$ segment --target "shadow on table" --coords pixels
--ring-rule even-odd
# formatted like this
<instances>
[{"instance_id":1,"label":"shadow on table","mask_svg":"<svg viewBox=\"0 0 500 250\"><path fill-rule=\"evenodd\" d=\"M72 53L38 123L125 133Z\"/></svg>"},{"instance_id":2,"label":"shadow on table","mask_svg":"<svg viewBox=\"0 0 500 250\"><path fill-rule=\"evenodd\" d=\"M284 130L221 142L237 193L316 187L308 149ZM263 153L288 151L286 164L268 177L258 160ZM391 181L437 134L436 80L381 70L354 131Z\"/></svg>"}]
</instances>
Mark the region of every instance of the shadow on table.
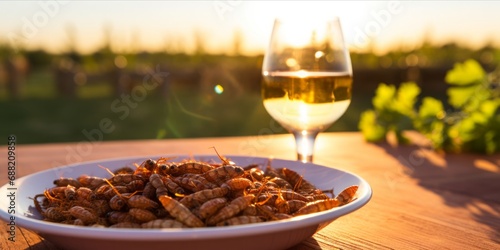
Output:
<instances>
[{"instance_id":1,"label":"shadow on table","mask_svg":"<svg viewBox=\"0 0 500 250\"><path fill-rule=\"evenodd\" d=\"M322 249L316 240L312 237L311 237L297 245L290 248L287 250L311 250L318 249L316 250ZM50 242L45 240L43 240L39 242L24 249L27 250L40 250L53 249L64 250L60 248L59 248Z\"/></svg>"},{"instance_id":2,"label":"shadow on table","mask_svg":"<svg viewBox=\"0 0 500 250\"><path fill-rule=\"evenodd\" d=\"M61 248L59 248L52 243L48 241L44 240L41 241L33 245L31 245L27 248L24 249L27 250L45 250L49 249L58 250L64 250Z\"/></svg>"},{"instance_id":3,"label":"shadow on table","mask_svg":"<svg viewBox=\"0 0 500 250\"><path fill-rule=\"evenodd\" d=\"M318 249L322 249L318 242L312 237L310 237L297 245L290 248L287 250L309 250Z\"/></svg>"},{"instance_id":4,"label":"shadow on table","mask_svg":"<svg viewBox=\"0 0 500 250\"><path fill-rule=\"evenodd\" d=\"M500 242L500 202L500 154L492 155L466 154L438 154L431 149L424 146L401 146L395 147L385 143L377 145L400 162L405 168L402 173L418 181L418 184L432 191L441 196L444 202L449 206L460 207L464 207L472 211L476 221L492 228L495 234L491 236L492 240L496 242ZM478 204L478 200L488 203L486 205Z\"/></svg>"}]
</instances>

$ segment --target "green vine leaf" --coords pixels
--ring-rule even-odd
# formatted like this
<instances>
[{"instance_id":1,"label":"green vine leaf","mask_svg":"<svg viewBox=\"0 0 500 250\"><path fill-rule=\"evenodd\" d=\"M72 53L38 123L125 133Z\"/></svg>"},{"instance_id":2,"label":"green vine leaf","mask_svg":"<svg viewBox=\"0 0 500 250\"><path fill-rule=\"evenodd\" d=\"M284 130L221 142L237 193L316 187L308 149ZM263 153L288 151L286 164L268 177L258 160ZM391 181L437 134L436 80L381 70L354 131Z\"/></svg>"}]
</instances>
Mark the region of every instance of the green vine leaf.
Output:
<instances>
[{"instance_id":1,"label":"green vine leaf","mask_svg":"<svg viewBox=\"0 0 500 250\"><path fill-rule=\"evenodd\" d=\"M394 85L389 85L382 83L378 86L375 96L372 101L374 106L374 110L369 110L363 113L360 120L359 128L367 140L372 142L377 141L384 140L389 132L394 132L398 143L408 143L407 138L403 136L402 131L413 128L412 120L416 115L414 108L416 102L416 98L420 93L420 89L417 84L410 82L402 83L398 90Z\"/></svg>"},{"instance_id":2,"label":"green vine leaf","mask_svg":"<svg viewBox=\"0 0 500 250\"><path fill-rule=\"evenodd\" d=\"M403 135L403 130L415 129L427 137L432 143L436 150L443 150L449 152L474 152L492 154L500 151L500 99L497 88L498 83L489 79L495 79L495 73L488 75L476 61L471 60L456 64L447 74L445 80L450 86L447 91L449 105L456 109L446 112L442 102L432 97L424 97L420 106L416 109L417 98L420 93L420 88L414 82L402 83L398 89L394 85L380 84L373 99L374 109L363 112L360 118L359 127L367 141L374 142L384 140L389 132L394 132L399 143L403 143L407 140Z\"/></svg>"},{"instance_id":3,"label":"green vine leaf","mask_svg":"<svg viewBox=\"0 0 500 250\"><path fill-rule=\"evenodd\" d=\"M367 141L371 142L375 142L383 140L385 137L387 132L385 128L379 124L378 124L376 120L377 120L375 112L373 110L369 110L362 113L361 116L359 125L359 129L361 130L364 137Z\"/></svg>"},{"instance_id":4,"label":"green vine leaf","mask_svg":"<svg viewBox=\"0 0 500 250\"><path fill-rule=\"evenodd\" d=\"M387 85L383 83L381 83L378 87L376 91L376 94L372 101L373 105L374 106L376 110L383 110L389 108L395 96L396 92L396 87L392 85Z\"/></svg>"},{"instance_id":5,"label":"green vine leaf","mask_svg":"<svg viewBox=\"0 0 500 250\"><path fill-rule=\"evenodd\" d=\"M486 74L481 65L474 60L468 60L463 63L459 63L455 64L453 69L449 71L446 75L445 80L448 84L457 85L465 85L476 84L484 80Z\"/></svg>"},{"instance_id":6,"label":"green vine leaf","mask_svg":"<svg viewBox=\"0 0 500 250\"><path fill-rule=\"evenodd\" d=\"M466 105L470 100L472 96L475 96L477 91L478 91L478 87L476 86L468 86L466 87L460 87L448 88L447 90L447 94L449 98L448 102L455 108L460 108Z\"/></svg>"}]
</instances>

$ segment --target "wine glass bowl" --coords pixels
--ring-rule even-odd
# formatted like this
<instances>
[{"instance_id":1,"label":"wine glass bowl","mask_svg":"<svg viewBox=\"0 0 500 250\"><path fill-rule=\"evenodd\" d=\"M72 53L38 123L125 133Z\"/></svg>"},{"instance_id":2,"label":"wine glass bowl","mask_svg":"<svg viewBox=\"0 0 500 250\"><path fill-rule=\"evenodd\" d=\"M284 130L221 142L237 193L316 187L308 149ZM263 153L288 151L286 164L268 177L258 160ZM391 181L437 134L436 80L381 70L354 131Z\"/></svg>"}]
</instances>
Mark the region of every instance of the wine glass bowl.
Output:
<instances>
[{"instance_id":1,"label":"wine glass bowl","mask_svg":"<svg viewBox=\"0 0 500 250\"><path fill-rule=\"evenodd\" d=\"M348 107L351 99L352 71L349 53L345 45L339 19L335 19L318 23L309 21L289 21L275 20L269 47L265 54L262 71L263 76L262 89L263 103L268 113L285 128L295 136L298 160L311 163L312 159L315 139L318 133L325 130L341 117Z\"/></svg>"}]
</instances>

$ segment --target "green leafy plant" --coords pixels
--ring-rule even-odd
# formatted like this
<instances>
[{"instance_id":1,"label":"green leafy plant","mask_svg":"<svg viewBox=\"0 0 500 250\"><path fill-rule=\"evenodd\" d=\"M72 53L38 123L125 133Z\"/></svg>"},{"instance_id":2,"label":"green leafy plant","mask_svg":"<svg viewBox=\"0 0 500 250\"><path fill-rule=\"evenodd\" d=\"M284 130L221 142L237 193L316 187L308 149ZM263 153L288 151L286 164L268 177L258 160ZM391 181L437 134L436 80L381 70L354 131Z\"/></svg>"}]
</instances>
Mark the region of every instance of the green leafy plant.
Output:
<instances>
[{"instance_id":1,"label":"green leafy plant","mask_svg":"<svg viewBox=\"0 0 500 250\"><path fill-rule=\"evenodd\" d=\"M500 151L500 72L496 71L488 74L484 71L480 64L473 60L469 60L462 63L457 63L446 75L445 80L448 85L447 93L450 110L446 110L442 102L432 97L424 97L419 107L415 107L420 90L417 84L412 82L402 83L398 89L394 85L380 84L372 101L374 109L363 112L359 123L360 129L367 141L374 142L386 140L388 133L395 133L398 143L405 143L409 141L403 135L403 130L416 130L426 136L432 143L436 150L443 150L449 152L472 152L492 154Z\"/></svg>"}]
</instances>

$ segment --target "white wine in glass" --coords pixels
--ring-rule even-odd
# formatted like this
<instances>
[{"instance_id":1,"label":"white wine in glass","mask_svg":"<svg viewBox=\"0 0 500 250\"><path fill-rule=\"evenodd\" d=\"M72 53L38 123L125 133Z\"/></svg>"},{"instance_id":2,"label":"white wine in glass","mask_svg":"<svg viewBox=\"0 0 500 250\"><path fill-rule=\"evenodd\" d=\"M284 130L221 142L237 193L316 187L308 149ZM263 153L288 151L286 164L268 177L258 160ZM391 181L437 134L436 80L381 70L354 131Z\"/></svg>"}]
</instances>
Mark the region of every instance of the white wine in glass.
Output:
<instances>
[{"instance_id":1,"label":"white wine in glass","mask_svg":"<svg viewBox=\"0 0 500 250\"><path fill-rule=\"evenodd\" d=\"M344 42L339 20L335 19L321 23L293 21L289 23L279 20L275 21L270 44L264 58L263 71L262 95L265 108L269 114L285 128L295 136L298 160L305 162L311 162L313 157L314 142L317 135L332 125L337 119L341 117L348 107L351 99L352 73L350 57Z\"/></svg>"}]
</instances>

